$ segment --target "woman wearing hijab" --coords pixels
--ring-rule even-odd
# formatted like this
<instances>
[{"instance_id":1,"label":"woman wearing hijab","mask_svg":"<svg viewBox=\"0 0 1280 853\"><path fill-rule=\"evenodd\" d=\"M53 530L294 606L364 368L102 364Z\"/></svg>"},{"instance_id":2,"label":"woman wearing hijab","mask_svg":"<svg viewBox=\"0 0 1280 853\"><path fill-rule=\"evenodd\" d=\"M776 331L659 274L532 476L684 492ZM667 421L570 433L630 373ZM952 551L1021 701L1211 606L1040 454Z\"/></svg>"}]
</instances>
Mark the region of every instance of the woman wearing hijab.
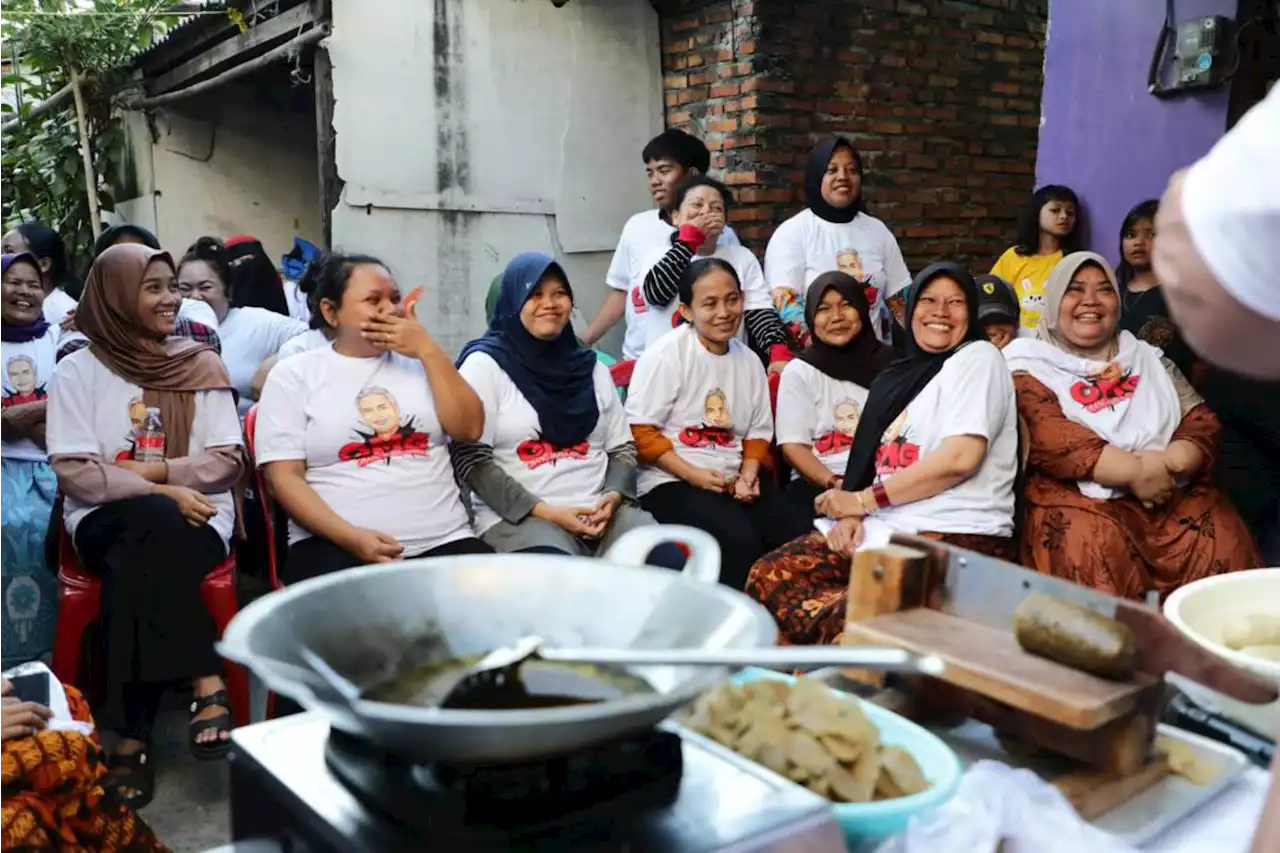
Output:
<instances>
[{"instance_id":1,"label":"woman wearing hijab","mask_svg":"<svg viewBox=\"0 0 1280 853\"><path fill-rule=\"evenodd\" d=\"M809 331L801 326L805 307L799 300L809 284L823 272L840 271L850 275L869 289L867 295L877 337L887 341L890 327L881 303L905 289L911 278L896 240L884 223L867 212L863 194L864 171L861 158L850 142L837 136L820 143L811 153L805 176L806 209L782 223L773 234L766 251L764 273L783 321L803 343Z\"/></svg>"},{"instance_id":2,"label":"woman wearing hijab","mask_svg":"<svg viewBox=\"0 0 1280 853\"><path fill-rule=\"evenodd\" d=\"M5 371L0 375L3 436L0 447L2 499L3 558L0 563L4 584L0 599L6 603L6 617L2 623L3 669L48 655L53 648L57 607L57 581L45 564L44 541L58 487L45 452L47 391L55 366L58 329L43 316L45 294L39 261L30 253L2 255L3 283L0 293L0 330L3 334L0 356Z\"/></svg>"},{"instance_id":3,"label":"woman wearing hijab","mask_svg":"<svg viewBox=\"0 0 1280 853\"><path fill-rule=\"evenodd\" d=\"M837 271L820 274L809 287L805 298L806 323L813 333L809 344L784 370L778 390L776 420L776 441L793 474L787 491L806 513L813 511L813 501L821 492L841 486L856 427L865 406L872 381L897 356L895 351L877 341L871 326L870 309L863 287L853 277Z\"/></svg>"},{"instance_id":4,"label":"woman wearing hijab","mask_svg":"<svg viewBox=\"0 0 1280 853\"><path fill-rule=\"evenodd\" d=\"M1019 413L1029 428L1026 498L1028 507L1023 534L1022 562L1041 571L1119 596L1140 598L1153 589L1163 596L1187 582L1213 574L1258 566L1260 558L1250 533L1230 503L1208 482L1221 426L1176 367L1155 348L1120 328L1121 296L1113 271L1101 255L1080 251L1067 256L1054 269L1046 286L1045 310L1035 338L1014 340L1003 352L1015 376Z\"/></svg>"},{"instance_id":5,"label":"woman wearing hijab","mask_svg":"<svg viewBox=\"0 0 1280 853\"><path fill-rule=\"evenodd\" d=\"M6 254L29 253L36 258L41 271L45 294L44 313L47 320L54 326L58 326L66 315L74 310L83 286L72 270L64 242L56 231L37 221L27 221L7 233L0 242L0 249Z\"/></svg>"},{"instance_id":6,"label":"woman wearing hijab","mask_svg":"<svg viewBox=\"0 0 1280 853\"><path fill-rule=\"evenodd\" d=\"M844 625L851 558L858 546L884 543L893 532L917 534L1004 559L1014 559L1014 487L1017 447L1016 406L1011 378L1000 351L987 340L978 320L978 292L973 277L957 263L933 263L916 277L909 291L905 327L906 356L890 364L874 380L855 433L841 487L823 492L814 508L832 521L816 524L827 531L808 534L767 555L753 567L746 591L772 611L787 642L798 644L837 643Z\"/></svg>"},{"instance_id":7,"label":"woman wearing hijab","mask_svg":"<svg viewBox=\"0 0 1280 853\"><path fill-rule=\"evenodd\" d=\"M251 235L233 235L225 240L226 255L233 279L229 283L231 290L236 294L235 307L259 308L289 317L290 309L282 278L259 240Z\"/></svg>"},{"instance_id":8,"label":"woman wearing hijab","mask_svg":"<svg viewBox=\"0 0 1280 853\"><path fill-rule=\"evenodd\" d=\"M535 551L587 555L602 551L628 529L655 523L651 516L636 506L636 450L608 368L576 340L570 325L573 294L564 271L551 257L537 253L523 253L508 263L488 332L462 350L458 369L485 405L485 428L479 442L452 442L451 451L459 480L471 489L476 528L484 540L500 552Z\"/></svg>"},{"instance_id":9,"label":"woman wearing hijab","mask_svg":"<svg viewBox=\"0 0 1280 853\"><path fill-rule=\"evenodd\" d=\"M115 751L116 783L133 806L140 807L151 797L154 781L147 745L161 692L169 683L189 679L195 688L188 742L197 759L217 759L228 751L231 716L214 643L217 634L200 592L204 577L225 559L235 518L231 488L243 471L242 438L230 382L221 360L209 346L172 335L180 300L173 261L167 253L139 245L115 245L102 253L92 267L75 321L91 345L61 360L54 373L48 411L48 451L64 497L64 523L87 570L103 578L102 605L109 717L121 736ZM163 461L137 459L139 445L157 426L163 436Z\"/></svg>"}]
</instances>

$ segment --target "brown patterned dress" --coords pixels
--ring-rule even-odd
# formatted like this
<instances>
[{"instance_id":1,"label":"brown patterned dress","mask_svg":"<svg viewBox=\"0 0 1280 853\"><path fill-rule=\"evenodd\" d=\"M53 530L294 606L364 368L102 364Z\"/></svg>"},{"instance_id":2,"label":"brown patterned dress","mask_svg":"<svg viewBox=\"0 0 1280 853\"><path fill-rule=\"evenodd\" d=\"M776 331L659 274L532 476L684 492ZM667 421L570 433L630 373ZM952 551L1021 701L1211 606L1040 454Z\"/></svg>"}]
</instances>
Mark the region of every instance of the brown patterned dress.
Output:
<instances>
[{"instance_id":1,"label":"brown patterned dress","mask_svg":"<svg viewBox=\"0 0 1280 853\"><path fill-rule=\"evenodd\" d=\"M1026 470L1026 513L1022 530L1022 561L1025 566L1118 596L1140 598L1152 588L1163 597L1182 584L1210 575L1260 566L1261 559L1250 532L1227 498L1209 483L1208 475L1214 461L1220 425L1215 415L1202 404L1188 410L1172 439L1190 441L1203 451L1207 460L1198 476L1166 506L1148 510L1133 496L1101 501L1082 495L1076 483L1089 478L1107 443L1097 433L1066 418L1054 393L1031 375L1019 373L1014 376L1019 414L1028 429L1029 449Z\"/></svg>"},{"instance_id":2,"label":"brown patterned dress","mask_svg":"<svg viewBox=\"0 0 1280 853\"><path fill-rule=\"evenodd\" d=\"M753 565L745 591L769 610L779 625L781 644L810 645L839 643L843 631L848 597L851 561L828 548L824 536L816 531L806 536L796 539L768 554ZM921 533L922 536L1009 561L1016 561L1017 549L1012 539L985 535Z\"/></svg>"},{"instance_id":3,"label":"brown patterned dress","mask_svg":"<svg viewBox=\"0 0 1280 853\"><path fill-rule=\"evenodd\" d=\"M3 814L0 835L4 851L63 851L73 853L167 853L168 848L159 842L145 823L129 807L105 791L101 783L108 771L95 733L91 738L72 731L43 731L30 736L13 738L3 742ZM91 723L88 705L78 692L69 686L65 688L73 718Z\"/></svg>"}]
</instances>

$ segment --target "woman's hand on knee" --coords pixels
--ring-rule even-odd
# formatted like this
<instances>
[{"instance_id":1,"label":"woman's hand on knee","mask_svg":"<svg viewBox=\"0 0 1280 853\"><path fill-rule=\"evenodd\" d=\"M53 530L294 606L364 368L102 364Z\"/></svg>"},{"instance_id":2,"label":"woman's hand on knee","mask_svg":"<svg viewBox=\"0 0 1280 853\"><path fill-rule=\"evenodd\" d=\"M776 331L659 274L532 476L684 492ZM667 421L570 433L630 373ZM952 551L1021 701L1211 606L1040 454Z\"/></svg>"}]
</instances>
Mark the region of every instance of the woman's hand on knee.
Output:
<instances>
[{"instance_id":1,"label":"woman's hand on knee","mask_svg":"<svg viewBox=\"0 0 1280 853\"><path fill-rule=\"evenodd\" d=\"M217 512L217 508L207 496L193 489L180 486L156 484L153 488L153 493L167 497L176 503L180 512L189 523L197 527L207 524Z\"/></svg>"}]
</instances>

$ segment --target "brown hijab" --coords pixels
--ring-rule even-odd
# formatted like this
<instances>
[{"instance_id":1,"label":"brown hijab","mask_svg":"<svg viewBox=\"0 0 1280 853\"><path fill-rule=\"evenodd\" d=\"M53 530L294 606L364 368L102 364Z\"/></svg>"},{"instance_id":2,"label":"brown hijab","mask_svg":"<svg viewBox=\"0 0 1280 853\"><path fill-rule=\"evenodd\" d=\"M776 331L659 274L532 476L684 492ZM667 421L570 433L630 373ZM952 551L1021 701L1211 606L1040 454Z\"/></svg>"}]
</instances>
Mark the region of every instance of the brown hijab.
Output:
<instances>
[{"instance_id":1,"label":"brown hijab","mask_svg":"<svg viewBox=\"0 0 1280 853\"><path fill-rule=\"evenodd\" d=\"M159 407L166 436L165 458L178 458L188 455L196 392L232 388L225 366L213 347L175 336L161 340L144 331L137 309L146 267L155 259L174 267L170 254L138 244L118 244L99 254L89 273L75 319L77 327L90 340L90 350L110 371L142 388L145 406Z\"/></svg>"}]
</instances>

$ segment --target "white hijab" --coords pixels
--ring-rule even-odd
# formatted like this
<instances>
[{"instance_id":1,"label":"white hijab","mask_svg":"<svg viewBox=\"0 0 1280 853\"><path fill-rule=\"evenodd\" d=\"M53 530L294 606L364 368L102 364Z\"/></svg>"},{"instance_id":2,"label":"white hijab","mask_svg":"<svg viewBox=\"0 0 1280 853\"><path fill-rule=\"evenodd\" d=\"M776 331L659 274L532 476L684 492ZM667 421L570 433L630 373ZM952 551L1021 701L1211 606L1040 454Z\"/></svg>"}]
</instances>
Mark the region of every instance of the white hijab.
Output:
<instances>
[{"instance_id":1,"label":"white hijab","mask_svg":"<svg viewBox=\"0 0 1280 853\"><path fill-rule=\"evenodd\" d=\"M1011 371L1029 373L1056 395L1065 417L1090 429L1106 442L1128 451L1161 451L1168 445L1183 416L1177 388L1162 360L1162 351L1121 330L1103 353L1079 351L1062 337L1058 322L1060 304L1072 279L1083 264L1094 263L1104 271L1113 289L1120 294L1112 268L1102 256L1089 252L1077 252L1063 258L1054 268L1045 287L1045 308L1034 338L1018 338L1003 350ZM1082 494L1092 498L1109 499L1126 494L1128 490L1104 486L1089 479L1077 482Z\"/></svg>"}]
</instances>

